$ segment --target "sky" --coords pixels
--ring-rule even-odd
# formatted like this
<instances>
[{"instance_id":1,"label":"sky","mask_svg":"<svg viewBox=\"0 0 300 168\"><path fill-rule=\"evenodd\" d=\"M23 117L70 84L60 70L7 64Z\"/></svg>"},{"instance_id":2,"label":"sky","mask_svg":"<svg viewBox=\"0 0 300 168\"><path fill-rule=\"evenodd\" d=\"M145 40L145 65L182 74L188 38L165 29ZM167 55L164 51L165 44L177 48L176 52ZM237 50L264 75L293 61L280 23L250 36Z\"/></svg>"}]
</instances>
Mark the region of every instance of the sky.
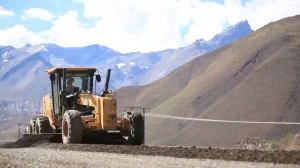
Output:
<instances>
[{"instance_id":1,"label":"sky","mask_svg":"<svg viewBox=\"0 0 300 168\"><path fill-rule=\"evenodd\" d=\"M125 53L132 52L148 52L180 47L188 45L201 38L208 40L216 34L221 32L229 26L245 20L249 22L252 30L256 30L270 22L278 20L286 17L300 14L300 0L39 0L0 0L0 45L5 46L10 45L19 48L28 43L32 45L44 43L51 43L66 47L80 47L95 44L105 45L117 51Z\"/></svg>"}]
</instances>

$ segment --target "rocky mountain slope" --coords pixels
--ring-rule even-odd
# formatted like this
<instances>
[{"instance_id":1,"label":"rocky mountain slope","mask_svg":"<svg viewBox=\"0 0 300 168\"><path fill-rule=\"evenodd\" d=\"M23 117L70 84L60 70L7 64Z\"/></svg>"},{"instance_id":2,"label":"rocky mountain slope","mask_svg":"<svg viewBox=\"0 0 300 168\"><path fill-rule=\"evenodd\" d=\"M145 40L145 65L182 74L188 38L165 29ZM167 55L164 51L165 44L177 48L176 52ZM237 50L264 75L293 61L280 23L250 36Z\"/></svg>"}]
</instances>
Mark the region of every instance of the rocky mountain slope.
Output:
<instances>
[{"instance_id":1,"label":"rocky mountain slope","mask_svg":"<svg viewBox=\"0 0 300 168\"><path fill-rule=\"evenodd\" d=\"M190 61L156 82L143 86L121 88L118 93L119 102L118 107L121 108L128 104L153 108L150 112L155 113L187 117L227 120L270 121L281 121L296 122L300 121L299 105L300 95L300 15L270 23L251 34L230 44ZM246 124L228 123L217 123L151 118L147 118L147 127L146 136L148 144L173 145L187 145L232 147L247 137L279 138L285 136L289 133L295 133L300 131L299 126L291 125Z\"/></svg>"}]
</instances>

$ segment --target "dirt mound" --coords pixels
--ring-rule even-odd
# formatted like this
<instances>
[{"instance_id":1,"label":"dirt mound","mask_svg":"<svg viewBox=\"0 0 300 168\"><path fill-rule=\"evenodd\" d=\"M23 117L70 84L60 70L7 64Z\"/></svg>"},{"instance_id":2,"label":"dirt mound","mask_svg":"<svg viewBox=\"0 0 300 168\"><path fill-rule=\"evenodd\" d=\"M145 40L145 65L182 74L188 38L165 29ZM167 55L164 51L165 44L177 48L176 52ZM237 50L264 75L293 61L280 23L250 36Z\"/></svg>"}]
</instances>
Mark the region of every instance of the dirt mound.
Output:
<instances>
[{"instance_id":1,"label":"dirt mound","mask_svg":"<svg viewBox=\"0 0 300 168\"><path fill-rule=\"evenodd\" d=\"M0 144L0 148L18 148L31 147L43 144L56 143L62 143L61 135L60 134L54 135L34 135L36 134L31 135L27 135L25 134L22 138L14 142L8 142L1 145ZM105 137L91 136L87 136L83 138L82 144L86 144L86 145L90 144L115 145L122 145L126 143L125 141L119 141L116 139L108 137L104 138Z\"/></svg>"},{"instance_id":2,"label":"dirt mound","mask_svg":"<svg viewBox=\"0 0 300 168\"><path fill-rule=\"evenodd\" d=\"M14 142L9 142L1 145L0 147L3 148L18 148L29 147L44 143L56 143L60 142L60 139L55 135L24 135L22 138Z\"/></svg>"}]
</instances>

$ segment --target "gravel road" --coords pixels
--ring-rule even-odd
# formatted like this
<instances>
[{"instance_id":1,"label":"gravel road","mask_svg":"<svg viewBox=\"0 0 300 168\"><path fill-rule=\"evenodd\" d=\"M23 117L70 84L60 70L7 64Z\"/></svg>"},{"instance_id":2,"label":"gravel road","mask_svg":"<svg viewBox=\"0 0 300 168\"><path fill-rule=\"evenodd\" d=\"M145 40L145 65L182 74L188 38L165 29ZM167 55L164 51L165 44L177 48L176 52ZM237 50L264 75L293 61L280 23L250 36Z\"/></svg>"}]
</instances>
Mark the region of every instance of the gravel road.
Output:
<instances>
[{"instance_id":1,"label":"gravel road","mask_svg":"<svg viewBox=\"0 0 300 168\"><path fill-rule=\"evenodd\" d=\"M286 165L267 163L254 163L227 161L211 160L189 159L168 157L156 156L148 156L120 154L109 153L95 152L86 152L74 151L55 149L49 149L33 147L26 148L0 149L0 167L28 167L32 168L37 167L62 167L69 168L83 167L87 168L92 167L131 167L129 168L141 167L145 168L152 167L176 167L180 168L185 167L209 167L213 168L218 167L226 168L232 167L247 168L254 167L258 168L261 167L266 168L270 167L275 168L288 168L299 167L299 165Z\"/></svg>"},{"instance_id":2,"label":"gravel road","mask_svg":"<svg viewBox=\"0 0 300 168\"><path fill-rule=\"evenodd\" d=\"M99 167L99 165L106 167L121 167L118 165L122 163L122 167L236 167L300 167L300 151L275 151L253 150L229 149L207 148L183 147L169 147L147 146L137 146L109 144L65 144L59 143L55 137L49 136L37 136L26 136L15 142L7 143L0 146L0 167L87 167Z\"/></svg>"}]
</instances>

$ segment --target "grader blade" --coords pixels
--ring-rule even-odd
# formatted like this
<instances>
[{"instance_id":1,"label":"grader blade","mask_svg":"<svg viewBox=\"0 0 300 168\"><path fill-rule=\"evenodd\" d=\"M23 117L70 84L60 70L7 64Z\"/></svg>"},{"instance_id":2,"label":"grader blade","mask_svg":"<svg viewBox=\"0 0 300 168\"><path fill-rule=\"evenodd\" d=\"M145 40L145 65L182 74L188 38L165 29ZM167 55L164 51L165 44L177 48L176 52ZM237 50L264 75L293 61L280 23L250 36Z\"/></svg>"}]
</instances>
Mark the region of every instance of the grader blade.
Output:
<instances>
[{"instance_id":1,"label":"grader blade","mask_svg":"<svg viewBox=\"0 0 300 168\"><path fill-rule=\"evenodd\" d=\"M41 143L45 142L46 143L62 143L61 134L59 133L52 133L36 134L24 133L22 138L20 139L24 139L28 143L36 143L40 142Z\"/></svg>"}]
</instances>

